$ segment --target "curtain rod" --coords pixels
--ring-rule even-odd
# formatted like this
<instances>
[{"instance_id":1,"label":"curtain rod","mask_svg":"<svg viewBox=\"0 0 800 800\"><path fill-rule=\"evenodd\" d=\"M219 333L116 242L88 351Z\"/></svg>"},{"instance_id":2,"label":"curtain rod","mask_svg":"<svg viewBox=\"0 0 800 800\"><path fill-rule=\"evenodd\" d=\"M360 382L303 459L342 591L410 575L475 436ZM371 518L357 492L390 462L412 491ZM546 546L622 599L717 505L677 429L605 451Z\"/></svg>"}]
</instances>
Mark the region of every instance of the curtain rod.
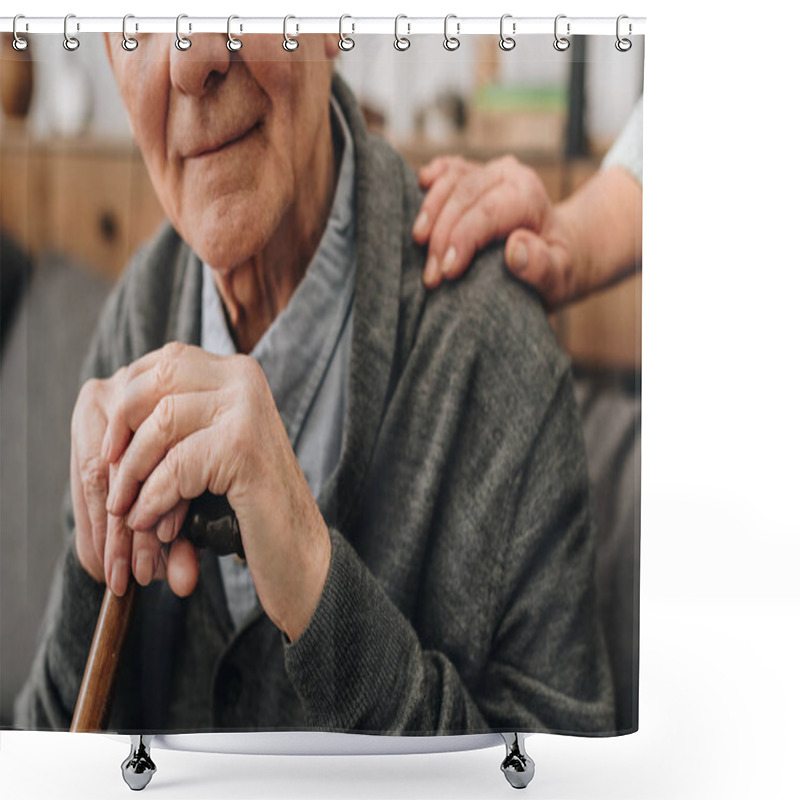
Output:
<instances>
[{"instance_id":1,"label":"curtain rod","mask_svg":"<svg viewBox=\"0 0 800 800\"><path fill-rule=\"evenodd\" d=\"M303 16L279 17L238 17L232 24L232 31L238 35L250 33L283 34L286 23L288 33L294 36L306 33L381 34L394 35L397 29L401 35L430 34L444 35L445 17L359 17L346 15L340 22L340 17L307 17ZM559 14L558 29L560 35L616 35L618 17L572 17ZM500 17L460 17L451 15L447 29L449 35L501 34ZM504 35L554 34L555 17L515 17L506 15L503 25ZM85 17L70 15L68 25L70 35L85 33L122 33L122 17ZM65 34L65 17L19 16L16 29L18 34ZM229 17L202 17L183 15L179 26L184 35L195 33L227 33ZM131 16L126 25L126 33L176 33L176 17L139 17ZM644 35L646 17L624 17L619 24L622 36ZM0 32L13 32L14 17L0 17Z\"/></svg>"}]
</instances>

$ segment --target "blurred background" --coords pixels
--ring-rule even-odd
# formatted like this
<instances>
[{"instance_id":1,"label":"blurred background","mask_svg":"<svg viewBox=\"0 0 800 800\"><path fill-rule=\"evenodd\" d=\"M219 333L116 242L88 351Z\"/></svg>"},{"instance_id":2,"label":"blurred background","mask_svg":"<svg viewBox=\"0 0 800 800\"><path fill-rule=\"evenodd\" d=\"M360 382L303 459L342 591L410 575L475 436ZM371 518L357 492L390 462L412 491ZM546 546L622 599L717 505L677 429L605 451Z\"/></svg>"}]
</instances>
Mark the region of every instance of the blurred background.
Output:
<instances>
[{"instance_id":1,"label":"blurred background","mask_svg":"<svg viewBox=\"0 0 800 800\"><path fill-rule=\"evenodd\" d=\"M164 218L137 150L107 62L103 36L83 35L77 53L64 52L61 36L39 35L28 53L15 53L6 34L0 44L0 302L0 725L11 725L13 699L28 671L53 569L62 545L60 507L68 477L70 414L77 394L79 367L104 298L133 252L153 234ZM457 52L445 52L440 37L413 37L410 52L397 53L389 36L358 36L355 50L341 55L337 66L358 96L369 126L382 134L417 168L439 154L457 154L483 161L509 153L538 170L554 202L571 193L595 172L642 91L644 39L637 38L631 53L616 52L612 37L573 37L569 51L555 52L551 37L524 37L511 53L499 50L497 36L464 37ZM595 494L595 509L600 531L599 578L607 635L614 651L620 727L635 725L637 657L640 385L641 375L641 277L639 273L614 287L551 316L552 325L573 362Z\"/></svg>"}]
</instances>

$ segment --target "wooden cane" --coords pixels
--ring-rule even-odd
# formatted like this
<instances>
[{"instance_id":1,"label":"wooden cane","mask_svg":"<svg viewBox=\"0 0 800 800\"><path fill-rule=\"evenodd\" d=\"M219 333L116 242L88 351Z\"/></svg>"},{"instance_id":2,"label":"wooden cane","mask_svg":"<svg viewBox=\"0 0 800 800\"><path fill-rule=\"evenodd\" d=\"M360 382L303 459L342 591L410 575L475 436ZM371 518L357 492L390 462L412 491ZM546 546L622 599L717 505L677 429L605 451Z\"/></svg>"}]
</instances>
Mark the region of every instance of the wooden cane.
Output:
<instances>
[{"instance_id":1,"label":"wooden cane","mask_svg":"<svg viewBox=\"0 0 800 800\"><path fill-rule=\"evenodd\" d=\"M136 583L132 578L124 595L119 598L106 588L71 725L70 732L88 732L102 730L106 727L113 694L114 684L133 609L136 592ZM180 534L198 547L207 547L220 556L235 553L243 558L244 554L237 518L225 498L206 493L192 501Z\"/></svg>"}]
</instances>

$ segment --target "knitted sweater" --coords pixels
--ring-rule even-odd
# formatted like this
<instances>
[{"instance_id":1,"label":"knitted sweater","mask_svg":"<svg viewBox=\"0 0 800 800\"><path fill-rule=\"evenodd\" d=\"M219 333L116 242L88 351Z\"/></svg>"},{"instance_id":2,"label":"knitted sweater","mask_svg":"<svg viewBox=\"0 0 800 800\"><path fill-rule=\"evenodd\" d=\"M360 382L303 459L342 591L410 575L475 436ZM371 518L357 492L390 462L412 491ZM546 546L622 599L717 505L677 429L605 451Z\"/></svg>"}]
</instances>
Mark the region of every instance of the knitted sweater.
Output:
<instances>
[{"instance_id":1,"label":"knitted sweater","mask_svg":"<svg viewBox=\"0 0 800 800\"><path fill-rule=\"evenodd\" d=\"M499 731L613 733L612 691L606 653L599 631L594 582L594 542L585 456L568 361L557 345L537 296L505 273L499 246L482 254L463 279L428 294L421 282L425 253L409 235L422 198L414 174L385 142L367 134L354 98L338 77L332 86L354 135L357 179L357 276L342 458L318 499L333 544L330 570L318 605L304 634L290 644L259 607L236 632L227 611L216 556L203 554L198 588L188 599L177 599L162 582L140 590L111 713L110 729L131 732L289 729L420 734ZM133 260L103 310L83 375L103 377L169 341L200 342L201 262L169 225ZM80 567L73 546L74 521L67 501L65 550L53 586L38 654L15 708L18 727L68 729L104 590Z\"/></svg>"}]
</instances>

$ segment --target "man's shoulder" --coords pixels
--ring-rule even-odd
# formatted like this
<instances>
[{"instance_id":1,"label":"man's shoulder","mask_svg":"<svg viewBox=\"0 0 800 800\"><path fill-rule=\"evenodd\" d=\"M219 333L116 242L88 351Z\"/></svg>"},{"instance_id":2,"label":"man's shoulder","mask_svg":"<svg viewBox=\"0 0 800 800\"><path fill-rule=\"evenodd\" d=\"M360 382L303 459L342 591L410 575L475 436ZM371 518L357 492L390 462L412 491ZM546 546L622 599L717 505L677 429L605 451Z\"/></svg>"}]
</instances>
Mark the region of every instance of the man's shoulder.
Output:
<instances>
[{"instance_id":1,"label":"man's shoulder","mask_svg":"<svg viewBox=\"0 0 800 800\"><path fill-rule=\"evenodd\" d=\"M456 281L446 282L427 295L419 329L420 341L437 350L446 347L451 361L496 384L497 390L510 398L516 395L522 402L548 404L569 366L569 359L559 346L538 293L512 276L505 267L502 243L496 243L476 255L466 274Z\"/></svg>"}]
</instances>

